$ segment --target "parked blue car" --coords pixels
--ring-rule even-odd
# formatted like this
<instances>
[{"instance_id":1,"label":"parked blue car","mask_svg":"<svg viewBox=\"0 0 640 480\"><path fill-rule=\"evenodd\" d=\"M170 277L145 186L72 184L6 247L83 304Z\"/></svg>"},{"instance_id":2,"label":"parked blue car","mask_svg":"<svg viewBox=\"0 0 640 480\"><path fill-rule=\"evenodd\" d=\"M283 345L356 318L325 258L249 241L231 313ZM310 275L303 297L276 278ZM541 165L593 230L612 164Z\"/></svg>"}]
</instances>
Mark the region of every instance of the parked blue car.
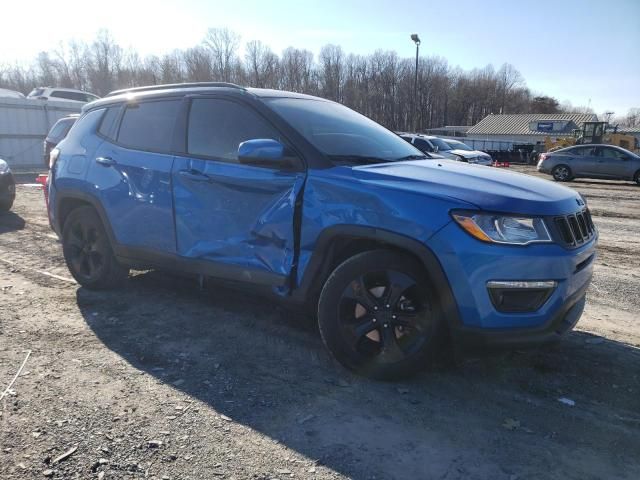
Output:
<instances>
[{"instance_id":1,"label":"parked blue car","mask_svg":"<svg viewBox=\"0 0 640 480\"><path fill-rule=\"evenodd\" d=\"M407 375L423 367L447 331L455 342L518 345L551 341L572 328L582 314L595 256L597 233L582 197L571 189L534 177L442 159L427 159L420 151L380 125L340 104L301 94L210 83L146 87L117 92L85 106L80 118L51 155L49 221L62 240L65 259L72 275L83 286L93 290L122 286L131 268L158 268L235 281L258 292L266 291L294 305L305 306L317 316L322 339L335 358L346 367L375 378L390 378Z\"/></svg>"}]
</instances>

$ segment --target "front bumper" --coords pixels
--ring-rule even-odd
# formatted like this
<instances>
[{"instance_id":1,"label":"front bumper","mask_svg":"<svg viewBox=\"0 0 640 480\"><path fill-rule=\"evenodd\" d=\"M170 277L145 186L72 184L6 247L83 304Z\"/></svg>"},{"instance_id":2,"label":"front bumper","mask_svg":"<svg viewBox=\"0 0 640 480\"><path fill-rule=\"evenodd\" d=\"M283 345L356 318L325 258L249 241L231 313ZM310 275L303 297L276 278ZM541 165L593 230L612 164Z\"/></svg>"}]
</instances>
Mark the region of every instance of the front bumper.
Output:
<instances>
[{"instance_id":1,"label":"front bumper","mask_svg":"<svg viewBox=\"0 0 640 480\"><path fill-rule=\"evenodd\" d=\"M8 173L0 174L0 201L13 201L15 197L15 181L11 172L6 172Z\"/></svg>"},{"instance_id":2,"label":"front bumper","mask_svg":"<svg viewBox=\"0 0 640 480\"><path fill-rule=\"evenodd\" d=\"M595 258L596 237L581 247L570 250L556 244L533 244L521 247L517 246L488 244L474 239L452 222L430 240L430 246L439 259L452 291L458 309L459 317L451 326L454 335L464 343L495 344L508 344L513 345L546 342L573 328L583 311L585 294L591 280ZM557 286L541 307L534 311L524 312L499 312L494 305L486 284L493 281L555 281Z\"/></svg>"}]
</instances>

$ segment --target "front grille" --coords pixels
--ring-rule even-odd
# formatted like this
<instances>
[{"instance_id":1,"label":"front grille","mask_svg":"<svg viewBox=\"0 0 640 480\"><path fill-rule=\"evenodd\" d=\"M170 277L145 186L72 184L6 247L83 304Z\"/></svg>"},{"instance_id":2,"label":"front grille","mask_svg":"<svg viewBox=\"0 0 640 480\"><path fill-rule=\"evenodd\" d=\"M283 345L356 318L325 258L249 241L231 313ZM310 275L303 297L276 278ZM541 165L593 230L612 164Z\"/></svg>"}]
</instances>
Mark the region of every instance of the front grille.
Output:
<instances>
[{"instance_id":1,"label":"front grille","mask_svg":"<svg viewBox=\"0 0 640 480\"><path fill-rule=\"evenodd\" d=\"M575 247L583 244L591 240L596 233L596 230L592 220L591 215L588 208L574 214L554 218L554 223L561 239L566 246L571 246Z\"/></svg>"}]
</instances>

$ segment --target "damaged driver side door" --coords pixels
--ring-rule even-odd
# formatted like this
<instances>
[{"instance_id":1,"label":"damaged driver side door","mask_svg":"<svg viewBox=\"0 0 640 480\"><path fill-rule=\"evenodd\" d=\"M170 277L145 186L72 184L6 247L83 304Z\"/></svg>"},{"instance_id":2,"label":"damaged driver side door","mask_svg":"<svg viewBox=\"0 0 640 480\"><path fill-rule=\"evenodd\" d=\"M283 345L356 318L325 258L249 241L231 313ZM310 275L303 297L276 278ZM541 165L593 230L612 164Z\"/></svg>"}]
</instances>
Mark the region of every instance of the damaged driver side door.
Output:
<instances>
[{"instance_id":1,"label":"damaged driver side door","mask_svg":"<svg viewBox=\"0 0 640 480\"><path fill-rule=\"evenodd\" d=\"M238 158L238 145L248 140L272 139L286 145L285 140L270 122L249 105L230 98L220 97L191 97L186 112L186 153L175 157L172 170L172 183L175 213L177 254L203 268L195 269L208 275L275 286L286 285L295 258L294 215L297 201L305 179L305 171L300 161L299 168L279 168L273 165L253 165L241 163Z\"/></svg>"}]
</instances>

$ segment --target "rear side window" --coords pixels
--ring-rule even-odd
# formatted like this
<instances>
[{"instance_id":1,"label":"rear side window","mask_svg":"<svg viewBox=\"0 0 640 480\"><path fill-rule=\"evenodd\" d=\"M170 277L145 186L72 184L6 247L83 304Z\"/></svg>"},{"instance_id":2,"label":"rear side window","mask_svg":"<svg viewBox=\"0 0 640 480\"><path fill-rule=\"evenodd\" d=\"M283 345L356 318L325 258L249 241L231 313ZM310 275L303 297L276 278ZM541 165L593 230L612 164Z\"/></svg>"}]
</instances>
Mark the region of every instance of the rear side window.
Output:
<instances>
[{"instance_id":1,"label":"rear side window","mask_svg":"<svg viewBox=\"0 0 640 480\"><path fill-rule=\"evenodd\" d=\"M127 105L120 126L117 141L124 146L135 149L162 152L170 151L176 117L180 106L181 100L164 100Z\"/></svg>"},{"instance_id":2,"label":"rear side window","mask_svg":"<svg viewBox=\"0 0 640 480\"><path fill-rule=\"evenodd\" d=\"M187 148L188 153L195 155L210 157L233 162L237 161L237 151L240 143L251 139L272 139L281 141L279 134L270 124L250 108L232 101L217 99L194 99L191 106L189 117Z\"/></svg>"},{"instance_id":3,"label":"rear side window","mask_svg":"<svg viewBox=\"0 0 640 480\"><path fill-rule=\"evenodd\" d=\"M78 101L87 102L87 95L79 92L59 91L53 91L50 95L50 97L60 98L65 99Z\"/></svg>"},{"instance_id":4,"label":"rear side window","mask_svg":"<svg viewBox=\"0 0 640 480\"><path fill-rule=\"evenodd\" d=\"M121 106L117 106L108 108L102 119L101 124L98 131L102 136L111 140L115 140L115 136L117 131L117 127L116 123L118 119L121 110Z\"/></svg>"},{"instance_id":5,"label":"rear side window","mask_svg":"<svg viewBox=\"0 0 640 480\"><path fill-rule=\"evenodd\" d=\"M576 147L578 148L573 148L567 151L572 155L577 156L590 156L595 154L595 149L592 147Z\"/></svg>"}]
</instances>

